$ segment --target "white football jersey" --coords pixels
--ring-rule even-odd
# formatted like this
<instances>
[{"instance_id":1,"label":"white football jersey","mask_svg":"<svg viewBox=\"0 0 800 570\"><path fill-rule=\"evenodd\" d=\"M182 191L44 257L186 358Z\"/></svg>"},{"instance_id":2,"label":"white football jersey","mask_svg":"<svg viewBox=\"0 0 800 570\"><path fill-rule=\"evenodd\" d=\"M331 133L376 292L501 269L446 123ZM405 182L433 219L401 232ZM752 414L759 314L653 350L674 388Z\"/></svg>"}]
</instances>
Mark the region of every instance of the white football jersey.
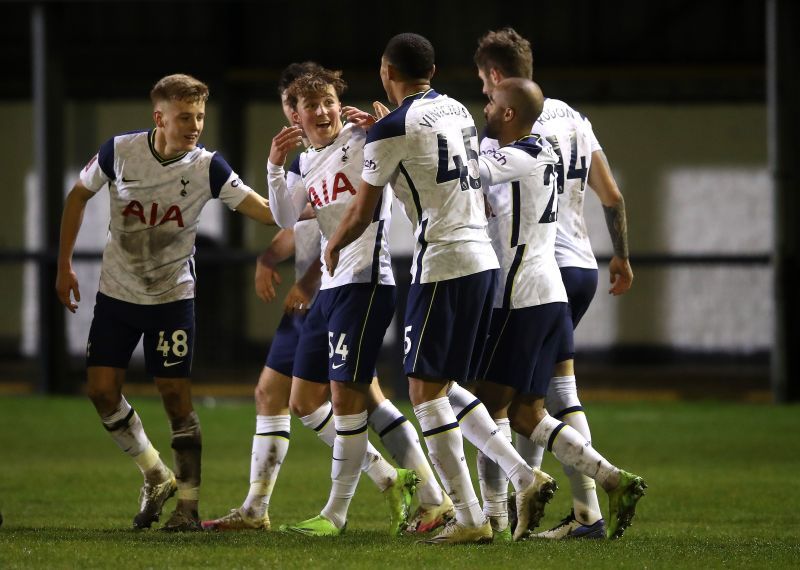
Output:
<instances>
[{"instance_id":1,"label":"white football jersey","mask_svg":"<svg viewBox=\"0 0 800 570\"><path fill-rule=\"evenodd\" d=\"M355 197L361 178L365 134L363 130L347 123L333 142L321 149L309 148L297 157L284 178L283 168L269 165L268 178L271 207L276 220L281 227L293 227L307 201L313 206L322 236L321 251L325 251L328 239L335 233L351 200ZM370 225L358 239L341 250L335 274L332 278L324 266L321 288L326 289L353 283L375 283L383 285L394 285L387 239L391 214L391 194L385 190Z\"/></svg>"},{"instance_id":2,"label":"white football jersey","mask_svg":"<svg viewBox=\"0 0 800 570\"><path fill-rule=\"evenodd\" d=\"M489 220L489 234L500 262L494 304L495 308L515 309L555 302L567 302L567 297L554 253L558 212L557 183L555 171L558 159L552 147L534 134L499 149L488 151L479 158L481 174L489 188L487 196L491 209Z\"/></svg>"},{"instance_id":3,"label":"white football jersey","mask_svg":"<svg viewBox=\"0 0 800 570\"><path fill-rule=\"evenodd\" d=\"M590 121L584 116L562 101L546 97L543 110L532 129L532 133L541 136L552 145L559 159L557 167L558 179L559 209L555 253L559 267L578 267L596 269L597 263L593 253L583 213L585 192L593 152L602 148L594 135ZM497 140L485 138L481 143L481 152L498 147Z\"/></svg>"},{"instance_id":4,"label":"white football jersey","mask_svg":"<svg viewBox=\"0 0 800 570\"><path fill-rule=\"evenodd\" d=\"M487 233L483 195L477 161L478 151L477 131L472 116L462 104L431 89L405 98L401 105L370 128L364 152L363 180L374 186L391 185L412 224L416 240L412 270L412 283L429 283L461 277L499 267L498 262Z\"/></svg>"},{"instance_id":5,"label":"white football jersey","mask_svg":"<svg viewBox=\"0 0 800 570\"><path fill-rule=\"evenodd\" d=\"M198 147L175 158L166 160L159 156L154 145L155 129L118 135L105 142L80 174L81 184L95 193L108 183L111 209L108 239L104 249L99 291L110 297L133 303L150 305L195 298L194 246L199 217L203 206L213 198L219 198L231 209L235 209L251 191L220 155Z\"/></svg>"}]
</instances>

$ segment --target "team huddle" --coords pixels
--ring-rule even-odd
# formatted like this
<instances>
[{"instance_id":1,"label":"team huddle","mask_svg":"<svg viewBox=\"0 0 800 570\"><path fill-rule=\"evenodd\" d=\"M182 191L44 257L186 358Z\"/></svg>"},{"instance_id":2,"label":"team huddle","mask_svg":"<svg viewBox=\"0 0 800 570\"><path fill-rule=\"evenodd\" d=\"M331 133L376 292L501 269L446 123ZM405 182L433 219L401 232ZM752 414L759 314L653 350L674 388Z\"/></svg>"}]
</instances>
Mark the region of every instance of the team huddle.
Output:
<instances>
[{"instance_id":1,"label":"team huddle","mask_svg":"<svg viewBox=\"0 0 800 570\"><path fill-rule=\"evenodd\" d=\"M435 71L433 45L419 34L403 33L390 39L381 57L380 78L393 111L376 101L373 113L341 105L346 85L340 73L310 62L289 65L280 77L279 90L288 125L273 137L267 165L268 201L247 186L220 155L197 145L204 123L208 86L188 75L164 76L151 91L156 128L111 137L90 161L64 203L56 289L61 302L74 313L81 298L71 259L87 201L107 184L111 197L111 219L87 350L87 392L111 437L135 462L144 476L134 528L151 528L172 496L178 500L162 531L270 529L269 502L290 444L290 413L332 449L330 495L318 515L279 530L310 536L338 536L346 530L349 506L363 471L385 497L392 536L416 532L426 544L452 544L566 538L621 538L647 485L642 478L613 465L594 448L575 384L573 332L596 292L598 271L583 217L583 195L588 185L602 202L615 253L609 265L612 295L622 294L632 286L624 202L588 119L561 101L545 97L533 81L530 43L509 28L483 35L474 58L486 97L486 133L480 140L472 116L460 102L435 91L430 84ZM190 376L194 335L194 242L201 209L213 197L258 222L282 228L256 263L255 290L263 301L274 301L278 264L294 256L296 277L255 391L257 417L251 457L250 487L242 504L220 518L201 521L198 510L201 470L202 428L191 401ZM404 370L409 382L409 396L425 442L425 451L414 426L381 391L375 363L395 309L396 294L388 239L394 194L413 226L415 244L404 326ZM131 354L142 336L147 372L153 376L171 424L174 471L165 464L121 390ZM562 463L572 491L573 511L554 529L535 532L557 483L540 468L545 449ZM473 486L463 448L465 438L477 448L481 502ZM370 427L399 466L388 462L369 441ZM605 518L596 492L597 484L609 495ZM287 167L289 152L302 145L306 149Z\"/></svg>"}]
</instances>

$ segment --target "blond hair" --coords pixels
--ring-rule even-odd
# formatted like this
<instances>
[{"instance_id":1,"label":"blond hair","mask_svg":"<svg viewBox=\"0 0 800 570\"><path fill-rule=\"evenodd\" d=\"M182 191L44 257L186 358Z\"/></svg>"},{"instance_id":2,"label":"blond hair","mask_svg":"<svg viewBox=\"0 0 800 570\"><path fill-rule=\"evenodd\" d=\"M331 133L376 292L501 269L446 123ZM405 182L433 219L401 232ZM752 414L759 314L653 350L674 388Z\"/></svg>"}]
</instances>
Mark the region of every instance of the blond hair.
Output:
<instances>
[{"instance_id":1,"label":"blond hair","mask_svg":"<svg viewBox=\"0 0 800 570\"><path fill-rule=\"evenodd\" d=\"M162 78L155 84L150 93L150 97L153 105L165 101L205 102L209 96L209 89L207 85L199 80L189 75L183 74L172 74Z\"/></svg>"}]
</instances>

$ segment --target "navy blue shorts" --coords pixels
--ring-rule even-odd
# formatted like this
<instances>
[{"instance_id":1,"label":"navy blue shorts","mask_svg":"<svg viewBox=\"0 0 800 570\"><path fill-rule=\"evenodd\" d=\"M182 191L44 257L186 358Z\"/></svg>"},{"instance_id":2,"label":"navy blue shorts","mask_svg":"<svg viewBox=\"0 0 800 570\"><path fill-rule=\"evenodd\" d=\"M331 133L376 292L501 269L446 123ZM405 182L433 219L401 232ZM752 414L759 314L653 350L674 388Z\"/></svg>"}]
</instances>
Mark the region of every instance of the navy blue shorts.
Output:
<instances>
[{"instance_id":1,"label":"navy blue shorts","mask_svg":"<svg viewBox=\"0 0 800 570\"><path fill-rule=\"evenodd\" d=\"M411 285L406 306L404 350L404 369L407 376L427 380L453 380L464 383L474 380L477 375L490 325L495 284L495 269L462 277L438 282Z\"/></svg>"},{"instance_id":2,"label":"navy blue shorts","mask_svg":"<svg viewBox=\"0 0 800 570\"><path fill-rule=\"evenodd\" d=\"M367 283L359 283L321 290L303 324L295 356L293 376L306 380L321 382L334 381L368 383L372 381L378 356L386 330L393 317L396 298L395 287L390 285L378 285Z\"/></svg>"},{"instance_id":3,"label":"navy blue shorts","mask_svg":"<svg viewBox=\"0 0 800 570\"><path fill-rule=\"evenodd\" d=\"M569 301L569 306L565 318L565 327L574 330L588 309L597 289L598 279L598 270L578 267L564 267L560 270ZM565 334L557 358L557 363L573 359L575 354L573 334Z\"/></svg>"},{"instance_id":4,"label":"navy blue shorts","mask_svg":"<svg viewBox=\"0 0 800 570\"><path fill-rule=\"evenodd\" d=\"M265 366L266 366L285 376L291 377L292 375L296 350L306 314L300 314L292 315L284 314L273 337L266 360Z\"/></svg>"},{"instance_id":5,"label":"navy blue shorts","mask_svg":"<svg viewBox=\"0 0 800 570\"><path fill-rule=\"evenodd\" d=\"M86 366L103 366L127 369L132 353L143 334L143 347L147 373L151 376L165 378L182 378L190 376L195 332L194 298L154 305L142 305L118 300L98 292L87 345Z\"/></svg>"},{"instance_id":6,"label":"navy blue shorts","mask_svg":"<svg viewBox=\"0 0 800 570\"><path fill-rule=\"evenodd\" d=\"M480 378L499 384L511 387L521 394L545 395L551 379L564 330L567 303L549 303L544 305L515 309L494 309L489 335L481 367Z\"/></svg>"}]
</instances>

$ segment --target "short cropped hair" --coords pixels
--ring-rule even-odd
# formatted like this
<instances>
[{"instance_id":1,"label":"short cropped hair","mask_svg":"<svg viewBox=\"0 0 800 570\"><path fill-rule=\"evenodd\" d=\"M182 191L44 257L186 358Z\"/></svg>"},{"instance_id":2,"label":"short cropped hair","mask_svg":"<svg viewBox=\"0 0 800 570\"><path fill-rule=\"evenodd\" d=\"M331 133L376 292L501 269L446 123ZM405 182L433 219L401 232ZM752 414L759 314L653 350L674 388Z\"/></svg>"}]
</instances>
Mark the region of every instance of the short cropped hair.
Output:
<instances>
[{"instance_id":1,"label":"short cropped hair","mask_svg":"<svg viewBox=\"0 0 800 570\"><path fill-rule=\"evenodd\" d=\"M478 47L474 56L474 62L480 69L485 70L496 68L506 77L519 77L531 80L533 69L533 57L530 42L519 34L512 28L507 27L496 31L490 31L478 40Z\"/></svg>"},{"instance_id":2,"label":"short cropped hair","mask_svg":"<svg viewBox=\"0 0 800 570\"><path fill-rule=\"evenodd\" d=\"M295 62L290 64L281 72L278 83L278 94L282 95L284 92L294 80L303 75L317 72L325 68L315 62L311 61L306 61L299 63Z\"/></svg>"},{"instance_id":3,"label":"short cropped hair","mask_svg":"<svg viewBox=\"0 0 800 570\"><path fill-rule=\"evenodd\" d=\"M390 38L383 55L406 79L413 79L428 78L433 70L435 61L435 52L431 42L421 35L410 33L402 33Z\"/></svg>"},{"instance_id":4,"label":"short cropped hair","mask_svg":"<svg viewBox=\"0 0 800 570\"><path fill-rule=\"evenodd\" d=\"M321 96L327 92L328 86L332 86L338 97L341 97L348 86L341 77L343 72L330 70L320 66L319 69L313 72L304 74L295 79L289 86L286 91L287 102L295 110L300 97Z\"/></svg>"},{"instance_id":5,"label":"short cropped hair","mask_svg":"<svg viewBox=\"0 0 800 570\"><path fill-rule=\"evenodd\" d=\"M174 74L163 77L155 84L150 93L151 100L154 105L163 101L172 101L205 102L209 96L209 89L207 85L199 80L189 75L183 74Z\"/></svg>"}]
</instances>

